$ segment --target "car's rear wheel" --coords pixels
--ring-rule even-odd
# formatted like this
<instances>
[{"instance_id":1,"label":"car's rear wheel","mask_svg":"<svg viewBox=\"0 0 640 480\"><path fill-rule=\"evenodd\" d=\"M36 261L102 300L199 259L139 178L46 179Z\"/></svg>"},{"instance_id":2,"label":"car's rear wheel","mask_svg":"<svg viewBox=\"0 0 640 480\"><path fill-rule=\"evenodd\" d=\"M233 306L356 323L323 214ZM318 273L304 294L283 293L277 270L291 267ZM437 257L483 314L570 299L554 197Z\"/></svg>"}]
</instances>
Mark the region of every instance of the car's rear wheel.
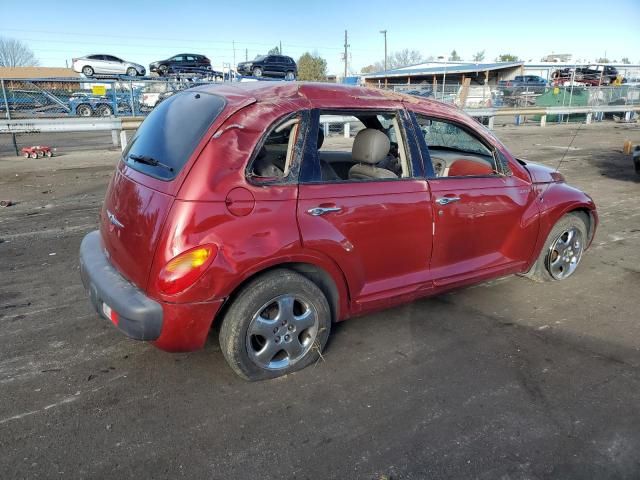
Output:
<instances>
[{"instance_id":1,"label":"car's rear wheel","mask_svg":"<svg viewBox=\"0 0 640 480\"><path fill-rule=\"evenodd\" d=\"M295 80L295 75L293 71L288 71L290 72L286 72L285 76L285 80L286 80L290 81Z\"/></svg>"},{"instance_id":2,"label":"car's rear wheel","mask_svg":"<svg viewBox=\"0 0 640 480\"><path fill-rule=\"evenodd\" d=\"M113 113L113 107L112 109L110 105L100 105L96 110L96 114L100 117L109 117L114 114Z\"/></svg>"},{"instance_id":3,"label":"car's rear wheel","mask_svg":"<svg viewBox=\"0 0 640 480\"><path fill-rule=\"evenodd\" d=\"M254 77L262 77L263 73L262 69L258 67L255 67L252 72Z\"/></svg>"},{"instance_id":4,"label":"car's rear wheel","mask_svg":"<svg viewBox=\"0 0 640 480\"><path fill-rule=\"evenodd\" d=\"M97 106L96 113L99 116L107 117L113 115L113 110L111 106L102 104L104 105Z\"/></svg>"},{"instance_id":5,"label":"car's rear wheel","mask_svg":"<svg viewBox=\"0 0 640 480\"><path fill-rule=\"evenodd\" d=\"M82 68L82 72L85 76L90 77L94 75L94 69L90 66L85 66Z\"/></svg>"},{"instance_id":6,"label":"car's rear wheel","mask_svg":"<svg viewBox=\"0 0 640 480\"><path fill-rule=\"evenodd\" d=\"M38 158L38 154L35 152L33 152L29 154L30 158L34 159Z\"/></svg>"},{"instance_id":7,"label":"car's rear wheel","mask_svg":"<svg viewBox=\"0 0 640 480\"><path fill-rule=\"evenodd\" d=\"M588 239L587 223L584 214L575 212L568 214L561 218L552 229L538 258L532 267L525 275L535 281L545 281L564 280L569 277L576 271Z\"/></svg>"},{"instance_id":8,"label":"car's rear wheel","mask_svg":"<svg viewBox=\"0 0 640 480\"><path fill-rule=\"evenodd\" d=\"M87 117L92 116L93 112L90 106L86 104L81 104L76 108L76 112L78 116Z\"/></svg>"},{"instance_id":9,"label":"car's rear wheel","mask_svg":"<svg viewBox=\"0 0 640 480\"><path fill-rule=\"evenodd\" d=\"M231 368L241 377L253 381L277 377L303 368L318 359L327 341L331 325L331 314L326 297L317 285L307 278L290 270L278 269L260 276L247 284L238 294L225 315L219 337L222 351Z\"/></svg>"},{"instance_id":10,"label":"car's rear wheel","mask_svg":"<svg viewBox=\"0 0 640 480\"><path fill-rule=\"evenodd\" d=\"M51 156L52 158L52 153L50 150L46 152L45 155L50 158Z\"/></svg>"},{"instance_id":11,"label":"car's rear wheel","mask_svg":"<svg viewBox=\"0 0 640 480\"><path fill-rule=\"evenodd\" d=\"M137 76L137 71L135 68L131 67L129 67L126 72L128 76L133 77Z\"/></svg>"}]
</instances>

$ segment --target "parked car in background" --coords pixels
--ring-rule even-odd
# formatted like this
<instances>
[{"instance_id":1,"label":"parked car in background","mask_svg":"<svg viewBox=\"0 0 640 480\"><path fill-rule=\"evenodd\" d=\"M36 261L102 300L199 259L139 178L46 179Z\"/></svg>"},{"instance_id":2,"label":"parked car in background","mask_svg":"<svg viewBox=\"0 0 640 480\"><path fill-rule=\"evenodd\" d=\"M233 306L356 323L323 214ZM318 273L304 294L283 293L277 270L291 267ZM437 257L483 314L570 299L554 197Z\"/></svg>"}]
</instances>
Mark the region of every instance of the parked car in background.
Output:
<instances>
[{"instance_id":1,"label":"parked car in background","mask_svg":"<svg viewBox=\"0 0 640 480\"><path fill-rule=\"evenodd\" d=\"M287 80L294 80L297 76L297 66L295 62L291 57L280 55L262 55L257 57L253 61L242 62L237 65L237 70L239 74L257 77L282 77Z\"/></svg>"},{"instance_id":2,"label":"parked car in background","mask_svg":"<svg viewBox=\"0 0 640 480\"><path fill-rule=\"evenodd\" d=\"M543 93L548 85L547 80L542 77L533 75L524 75L520 76L516 76L511 80L497 82L499 87L503 88L505 94L526 92L539 93Z\"/></svg>"},{"instance_id":3,"label":"parked car in background","mask_svg":"<svg viewBox=\"0 0 640 480\"><path fill-rule=\"evenodd\" d=\"M132 77L146 75L146 70L142 65L126 61L112 55L102 54L94 54L86 56L72 59L72 67L74 71L81 73L88 77L92 77L96 74L113 75L126 75Z\"/></svg>"},{"instance_id":4,"label":"parked car in background","mask_svg":"<svg viewBox=\"0 0 640 480\"><path fill-rule=\"evenodd\" d=\"M153 62L149 65L149 70L163 76L173 73L187 73L211 70L211 63L210 59L203 55L198 54L182 53L164 60Z\"/></svg>"},{"instance_id":5,"label":"parked car in background","mask_svg":"<svg viewBox=\"0 0 640 480\"><path fill-rule=\"evenodd\" d=\"M512 274L522 274L538 281L562 281L574 274L582 256L594 238L598 220L595 203L588 195L569 185L558 171L515 158L489 130L455 107L430 100L345 85L251 82L195 87L169 96L149 114L127 146L111 180L101 212L99 230L86 235L80 246L80 275L95 310L123 333L169 351L191 351L205 346L213 321L221 323L219 337L222 352L235 373L249 380L271 379L300 369L319 360L334 322L475 283ZM337 116L358 124L355 136L324 136L322 124Z\"/></svg>"},{"instance_id":6,"label":"parked car in background","mask_svg":"<svg viewBox=\"0 0 640 480\"><path fill-rule=\"evenodd\" d=\"M608 84L616 80L619 73L615 67L606 65L589 65L585 67L579 67L575 69L575 80L584 82L586 80L596 81L598 85L601 78L603 84Z\"/></svg>"}]
</instances>

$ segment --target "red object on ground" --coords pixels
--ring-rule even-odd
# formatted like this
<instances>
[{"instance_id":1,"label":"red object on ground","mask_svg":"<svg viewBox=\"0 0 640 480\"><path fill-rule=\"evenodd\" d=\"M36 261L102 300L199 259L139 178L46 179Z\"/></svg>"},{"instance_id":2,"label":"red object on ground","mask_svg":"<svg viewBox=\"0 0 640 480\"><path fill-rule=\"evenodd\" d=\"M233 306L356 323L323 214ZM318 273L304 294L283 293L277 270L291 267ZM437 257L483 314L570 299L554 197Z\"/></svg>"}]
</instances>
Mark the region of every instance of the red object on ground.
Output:
<instances>
[{"instance_id":1,"label":"red object on ground","mask_svg":"<svg viewBox=\"0 0 640 480\"><path fill-rule=\"evenodd\" d=\"M26 158L33 158L52 157L54 153L55 149L49 146L41 145L37 146L24 147L21 150L22 155Z\"/></svg>"}]
</instances>

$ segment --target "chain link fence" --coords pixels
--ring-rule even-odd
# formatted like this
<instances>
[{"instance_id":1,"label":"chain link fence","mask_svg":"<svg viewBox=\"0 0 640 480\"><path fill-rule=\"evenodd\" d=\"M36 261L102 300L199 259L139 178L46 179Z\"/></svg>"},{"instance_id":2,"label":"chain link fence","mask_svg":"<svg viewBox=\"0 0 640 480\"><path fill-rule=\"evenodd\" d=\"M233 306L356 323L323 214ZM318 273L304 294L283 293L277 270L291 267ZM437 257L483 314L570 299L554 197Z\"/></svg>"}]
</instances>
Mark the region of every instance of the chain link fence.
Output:
<instances>
[{"instance_id":1,"label":"chain link fence","mask_svg":"<svg viewBox=\"0 0 640 480\"><path fill-rule=\"evenodd\" d=\"M435 85L425 84L390 84L383 88L424 98L431 98L446 103L454 104L466 109L494 107L499 108L545 107L554 106L573 107L611 105L640 105L640 84L629 84L601 86L575 85L549 86L534 87L530 86L492 85L473 85L464 86L460 84Z\"/></svg>"},{"instance_id":2,"label":"chain link fence","mask_svg":"<svg viewBox=\"0 0 640 480\"><path fill-rule=\"evenodd\" d=\"M181 90L205 83L221 83L223 78L190 78L175 76L166 78L135 80L107 80L79 78L55 79L0 79L0 118L10 120L48 118L117 117L145 116L166 98ZM426 84L390 84L384 88L422 98L431 98L469 110L491 107L500 109L536 107L579 107L640 105L640 84L636 83L603 86L569 85L535 87L510 85L506 81L496 85ZM94 146L112 146L117 143L109 132L88 132L83 134L56 135L56 141L67 149L84 148ZM0 135L0 156L18 152L21 147L51 142L51 135L36 134ZM360 126L353 121L335 118L327 121L324 127L326 136L354 136ZM576 120L584 120L585 114L573 114L547 118L550 122ZM539 116L516 117L516 123L541 121ZM594 114L594 121L615 117L615 112Z\"/></svg>"},{"instance_id":3,"label":"chain link fence","mask_svg":"<svg viewBox=\"0 0 640 480\"><path fill-rule=\"evenodd\" d=\"M180 90L203 83L216 83L216 80L208 80L175 77L166 79L148 80L104 80L77 78L69 79L0 79L0 117L8 119L64 117L144 116L166 97Z\"/></svg>"}]
</instances>

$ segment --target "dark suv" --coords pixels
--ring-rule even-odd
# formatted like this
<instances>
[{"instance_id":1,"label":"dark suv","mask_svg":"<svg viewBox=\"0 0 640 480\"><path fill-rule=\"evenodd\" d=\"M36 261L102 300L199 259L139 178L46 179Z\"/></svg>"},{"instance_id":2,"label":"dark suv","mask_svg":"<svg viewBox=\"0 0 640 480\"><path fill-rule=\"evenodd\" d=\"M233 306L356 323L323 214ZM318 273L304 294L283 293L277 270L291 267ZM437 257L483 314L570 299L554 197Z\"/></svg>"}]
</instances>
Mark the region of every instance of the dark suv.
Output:
<instances>
[{"instance_id":1,"label":"dark suv","mask_svg":"<svg viewBox=\"0 0 640 480\"><path fill-rule=\"evenodd\" d=\"M294 80L297 75L297 66L295 62L291 57L279 55L264 55L256 57L253 61L239 63L237 67L238 73L245 75L251 75L255 77L283 77L287 80Z\"/></svg>"},{"instance_id":2,"label":"dark suv","mask_svg":"<svg viewBox=\"0 0 640 480\"><path fill-rule=\"evenodd\" d=\"M211 61L205 55L182 53L164 60L154 62L149 65L150 72L156 72L162 76L171 73L181 73L205 71L211 69Z\"/></svg>"}]
</instances>

